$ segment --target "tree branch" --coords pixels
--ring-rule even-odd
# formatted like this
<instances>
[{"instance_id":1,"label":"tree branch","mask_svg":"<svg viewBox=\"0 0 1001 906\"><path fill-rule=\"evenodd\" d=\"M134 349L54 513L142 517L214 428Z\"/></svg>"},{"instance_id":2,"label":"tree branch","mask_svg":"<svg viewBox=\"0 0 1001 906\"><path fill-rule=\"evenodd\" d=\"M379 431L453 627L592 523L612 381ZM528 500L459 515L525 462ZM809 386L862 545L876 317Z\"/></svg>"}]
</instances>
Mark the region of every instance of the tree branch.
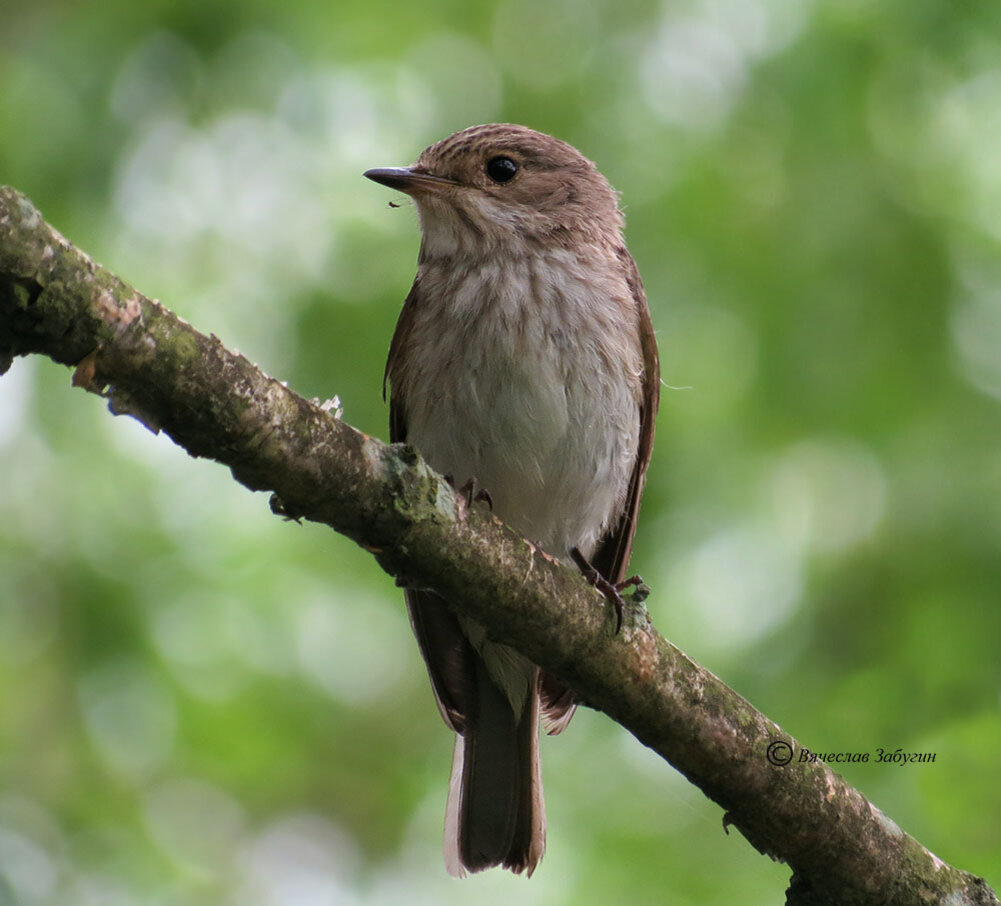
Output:
<instances>
[{"instance_id":1,"label":"tree branch","mask_svg":"<svg viewBox=\"0 0 1001 906\"><path fill-rule=\"evenodd\" d=\"M42 354L75 368L74 383L107 397L112 413L134 415L154 431L162 430L192 455L212 458L230 467L235 478L252 490L274 490L273 506L282 514L324 523L361 544L401 584L434 589L488 629L492 637L514 647L567 682L585 704L605 712L678 769L725 810L724 825L737 827L758 850L792 866L788 904L998 904L997 897L984 881L941 862L820 761L801 760L802 748L792 737L658 634L640 604L634 601L617 635L614 615L575 570L556 562L477 507L471 510L410 446L386 444L364 435L300 396L107 272L47 225L26 197L9 188L0 188L0 374L17 355Z\"/></svg>"}]
</instances>

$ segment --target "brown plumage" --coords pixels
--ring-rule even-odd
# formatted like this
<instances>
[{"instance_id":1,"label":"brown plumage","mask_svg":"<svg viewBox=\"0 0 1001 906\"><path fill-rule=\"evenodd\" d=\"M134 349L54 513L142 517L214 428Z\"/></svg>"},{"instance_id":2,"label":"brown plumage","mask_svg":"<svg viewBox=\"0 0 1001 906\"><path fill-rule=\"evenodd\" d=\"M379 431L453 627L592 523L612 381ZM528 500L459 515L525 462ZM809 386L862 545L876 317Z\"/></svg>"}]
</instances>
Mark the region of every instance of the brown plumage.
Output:
<instances>
[{"instance_id":1,"label":"brown plumage","mask_svg":"<svg viewBox=\"0 0 1001 906\"><path fill-rule=\"evenodd\" d=\"M614 192L593 164L568 144L521 126L496 124L468 128L426 149L412 167L367 171L369 177L414 197L422 231L417 277L403 307L389 351L386 376L391 389L390 440L414 443L433 467L452 476L459 487L471 478L489 492L497 516L562 560L579 551L612 584L625 578L652 443L660 389L657 350L642 283L622 236L623 221ZM553 734L565 728L575 707L569 690L514 651L490 640L480 625L455 615L434 593L406 591L407 605L441 714L457 737L446 817L445 851L448 870L455 876L496 865L532 874L545 847L545 819L538 751L539 715Z\"/></svg>"}]
</instances>

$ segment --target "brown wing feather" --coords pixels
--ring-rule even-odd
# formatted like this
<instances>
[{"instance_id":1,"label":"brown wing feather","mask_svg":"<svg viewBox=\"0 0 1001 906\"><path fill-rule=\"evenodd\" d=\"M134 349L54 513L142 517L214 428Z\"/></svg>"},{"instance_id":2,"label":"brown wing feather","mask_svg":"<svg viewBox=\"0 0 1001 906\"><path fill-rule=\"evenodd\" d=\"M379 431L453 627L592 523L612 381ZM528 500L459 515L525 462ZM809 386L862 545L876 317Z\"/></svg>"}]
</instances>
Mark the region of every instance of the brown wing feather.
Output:
<instances>
[{"instance_id":1,"label":"brown wing feather","mask_svg":"<svg viewBox=\"0 0 1001 906\"><path fill-rule=\"evenodd\" d=\"M445 724L457 733L464 734L469 723L475 719L476 684L475 663L477 656L462 631L455 616L440 597L430 592L405 590L405 598L412 628L425 662L437 704Z\"/></svg>"},{"instance_id":2,"label":"brown wing feather","mask_svg":"<svg viewBox=\"0 0 1001 906\"><path fill-rule=\"evenodd\" d=\"M654 331L642 282L634 261L623 246L618 251L619 259L626 269L628 282L635 302L644 366L642 399L640 407L640 432L637 454L622 515L618 521L599 544L591 562L605 578L614 583L623 581L628 566L647 469L652 454L655 418L659 406L660 390L659 361Z\"/></svg>"},{"instance_id":3,"label":"brown wing feather","mask_svg":"<svg viewBox=\"0 0 1001 906\"><path fill-rule=\"evenodd\" d=\"M626 269L628 282L635 303L644 364L642 395L639 414L640 420L639 444L622 514L600 542L591 560L592 565L613 584L623 580L628 566L647 469L652 453L655 417L659 406L660 386L659 360L653 327L642 282L634 261L623 246L618 251L618 257ZM543 719L550 735L561 732L569 722L575 708L572 692L557 678L543 671L538 682Z\"/></svg>"},{"instance_id":4,"label":"brown wing feather","mask_svg":"<svg viewBox=\"0 0 1001 906\"><path fill-rule=\"evenodd\" d=\"M384 401L386 397L387 384L392 386L398 379L398 372L401 362L401 356L409 338L419 301L419 292L420 278L418 274L403 304L391 341L384 372L382 391ZM400 420L397 424L393 414L393 404L391 404L390 435L391 442L406 442L406 428L402 413L402 406L398 407Z\"/></svg>"},{"instance_id":5,"label":"brown wing feather","mask_svg":"<svg viewBox=\"0 0 1001 906\"><path fill-rule=\"evenodd\" d=\"M476 692L475 653L453 614L441 598L433 593L408 589L404 593L412 628L425 662L438 707L447 726L462 734L472 716ZM419 303L418 284L416 280L404 303L390 346L383 385L384 398L387 381L394 392L394 382L403 356L416 307ZM390 440L394 443L405 443L407 436L405 404L395 391L390 399Z\"/></svg>"}]
</instances>

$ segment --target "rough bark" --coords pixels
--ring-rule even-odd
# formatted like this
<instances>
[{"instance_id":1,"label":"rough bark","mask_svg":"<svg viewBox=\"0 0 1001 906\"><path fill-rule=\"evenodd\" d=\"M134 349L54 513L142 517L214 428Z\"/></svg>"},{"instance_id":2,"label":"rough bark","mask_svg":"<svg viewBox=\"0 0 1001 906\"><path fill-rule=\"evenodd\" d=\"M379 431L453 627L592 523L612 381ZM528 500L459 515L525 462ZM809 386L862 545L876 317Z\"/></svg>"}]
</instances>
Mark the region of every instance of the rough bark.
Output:
<instances>
[{"instance_id":1,"label":"rough bark","mask_svg":"<svg viewBox=\"0 0 1001 906\"><path fill-rule=\"evenodd\" d=\"M786 897L789 904L998 904L998 898L983 880L941 862L820 761L804 757L800 743L657 633L640 602L634 599L617 634L615 614L575 570L555 562L476 505L471 510L410 446L385 444L358 431L287 389L211 336L205 336L92 261L45 223L26 197L9 188L0 188L0 374L18 355L43 354L74 369L74 384L107 396L112 413L133 415L155 431L162 430L191 454L223 462L248 489L274 491L273 506L280 514L324 523L361 544L398 583L433 589L484 625L493 637L514 647L567 682L584 703L607 714L667 760L725 810L724 825L737 828L761 852L789 864L794 875Z\"/></svg>"}]
</instances>

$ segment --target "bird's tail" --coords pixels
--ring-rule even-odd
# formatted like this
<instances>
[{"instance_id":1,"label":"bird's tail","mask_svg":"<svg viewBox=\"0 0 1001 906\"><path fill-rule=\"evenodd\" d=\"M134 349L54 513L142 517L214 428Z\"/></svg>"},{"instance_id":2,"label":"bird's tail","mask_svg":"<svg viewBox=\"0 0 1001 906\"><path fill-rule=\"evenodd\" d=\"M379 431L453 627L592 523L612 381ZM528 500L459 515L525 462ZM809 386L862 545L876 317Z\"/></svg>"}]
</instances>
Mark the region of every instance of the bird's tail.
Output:
<instances>
[{"instance_id":1,"label":"bird's tail","mask_svg":"<svg viewBox=\"0 0 1001 906\"><path fill-rule=\"evenodd\" d=\"M456 738L445 823L445 862L450 874L459 877L497 865L531 876L543 853L545 845L545 814L539 753L539 697L536 687L538 671L534 668L520 714L515 712L510 699L491 678L481 658L477 656L477 706L475 718L469 721L464 734Z\"/></svg>"}]
</instances>

